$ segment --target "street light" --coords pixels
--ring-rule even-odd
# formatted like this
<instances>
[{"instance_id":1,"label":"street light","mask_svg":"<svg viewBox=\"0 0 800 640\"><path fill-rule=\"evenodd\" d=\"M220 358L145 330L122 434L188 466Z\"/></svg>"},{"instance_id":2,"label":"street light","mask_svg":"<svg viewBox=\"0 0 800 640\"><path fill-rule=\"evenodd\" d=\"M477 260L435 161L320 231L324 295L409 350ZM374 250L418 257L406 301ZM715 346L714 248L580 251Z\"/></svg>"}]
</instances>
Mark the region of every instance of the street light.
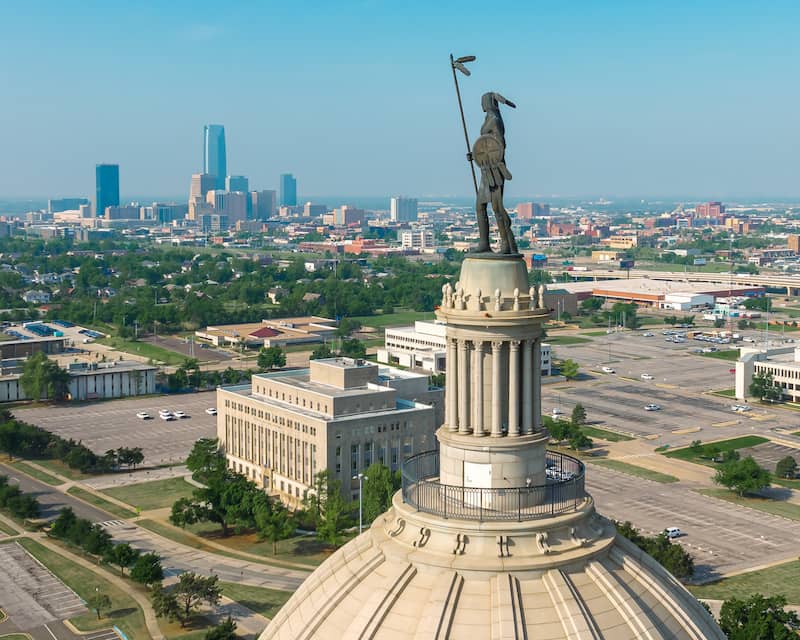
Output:
<instances>
[{"instance_id":1,"label":"street light","mask_svg":"<svg viewBox=\"0 0 800 640\"><path fill-rule=\"evenodd\" d=\"M368 477L361 473L356 476L352 476L352 480L358 480L359 486L359 491L358 489L359 497L359 534L361 534L363 530L363 481L368 480Z\"/></svg>"}]
</instances>

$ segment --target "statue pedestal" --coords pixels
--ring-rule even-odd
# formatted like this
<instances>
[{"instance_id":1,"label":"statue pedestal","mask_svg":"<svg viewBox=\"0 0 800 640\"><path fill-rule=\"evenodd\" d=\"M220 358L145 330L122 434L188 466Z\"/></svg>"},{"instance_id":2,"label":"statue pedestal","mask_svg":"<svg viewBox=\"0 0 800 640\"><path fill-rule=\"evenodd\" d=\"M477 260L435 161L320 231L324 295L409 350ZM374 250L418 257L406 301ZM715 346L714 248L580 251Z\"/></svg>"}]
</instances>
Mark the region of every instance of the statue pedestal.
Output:
<instances>
[{"instance_id":1,"label":"statue pedestal","mask_svg":"<svg viewBox=\"0 0 800 640\"><path fill-rule=\"evenodd\" d=\"M477 253L467 255L462 264L459 283L455 289L462 288L467 294L474 294L479 288L483 296L493 297L498 287L503 297L512 297L515 289L521 294L527 294L529 287L527 270L524 260L520 254Z\"/></svg>"}]
</instances>

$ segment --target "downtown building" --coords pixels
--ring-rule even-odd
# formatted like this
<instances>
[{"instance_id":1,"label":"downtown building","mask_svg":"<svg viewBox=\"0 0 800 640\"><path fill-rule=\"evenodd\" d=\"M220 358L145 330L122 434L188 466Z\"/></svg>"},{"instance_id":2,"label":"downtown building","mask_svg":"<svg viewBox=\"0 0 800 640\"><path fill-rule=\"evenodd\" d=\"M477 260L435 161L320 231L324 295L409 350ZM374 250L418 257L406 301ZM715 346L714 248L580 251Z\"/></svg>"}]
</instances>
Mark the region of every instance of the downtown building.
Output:
<instances>
[{"instance_id":1,"label":"downtown building","mask_svg":"<svg viewBox=\"0 0 800 640\"><path fill-rule=\"evenodd\" d=\"M391 197L390 206L390 219L395 222L412 222L417 220L418 216L418 199L401 196Z\"/></svg>"},{"instance_id":2,"label":"downtown building","mask_svg":"<svg viewBox=\"0 0 800 640\"><path fill-rule=\"evenodd\" d=\"M230 468L242 474L291 507L300 507L318 472L328 468L342 484L343 492L348 499L357 498L357 483L351 479L377 461L396 471L404 459L434 446L434 433L443 418L443 391L429 388L427 376L379 366L371 362L346 358L311 360L309 369L253 375L250 384L217 389L217 434Z\"/></svg>"},{"instance_id":3,"label":"downtown building","mask_svg":"<svg viewBox=\"0 0 800 640\"><path fill-rule=\"evenodd\" d=\"M204 126L203 150L204 152L204 173L214 176L215 180L214 188L218 190L224 190L227 173L227 168L225 134L224 125L209 124Z\"/></svg>"},{"instance_id":4,"label":"downtown building","mask_svg":"<svg viewBox=\"0 0 800 640\"><path fill-rule=\"evenodd\" d=\"M281 174L279 183L280 191L280 207L293 207L297 206L297 182L295 177L291 174Z\"/></svg>"},{"instance_id":5,"label":"downtown building","mask_svg":"<svg viewBox=\"0 0 800 640\"><path fill-rule=\"evenodd\" d=\"M119 190L119 165L115 164L98 164L96 167L96 182L95 217L103 217L107 207L114 206L119 206L120 201Z\"/></svg>"}]
</instances>

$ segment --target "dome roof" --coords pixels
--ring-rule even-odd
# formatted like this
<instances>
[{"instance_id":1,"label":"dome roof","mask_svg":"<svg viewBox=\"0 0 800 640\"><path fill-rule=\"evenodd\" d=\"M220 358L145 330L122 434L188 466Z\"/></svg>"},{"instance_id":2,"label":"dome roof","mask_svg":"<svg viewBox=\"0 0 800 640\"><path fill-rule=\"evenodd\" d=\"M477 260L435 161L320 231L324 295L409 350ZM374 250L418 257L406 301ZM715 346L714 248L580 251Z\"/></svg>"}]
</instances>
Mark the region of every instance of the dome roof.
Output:
<instances>
[{"instance_id":1,"label":"dome roof","mask_svg":"<svg viewBox=\"0 0 800 640\"><path fill-rule=\"evenodd\" d=\"M382 640L494 640L663 639L724 640L724 634L695 598L652 558L617 533L612 523L596 514L590 497L573 513L530 522L479 522L450 520L414 511L397 493L392 508L362 534L331 556L303 584L264 631L260 640L351 640L371 638Z\"/></svg>"}]
</instances>

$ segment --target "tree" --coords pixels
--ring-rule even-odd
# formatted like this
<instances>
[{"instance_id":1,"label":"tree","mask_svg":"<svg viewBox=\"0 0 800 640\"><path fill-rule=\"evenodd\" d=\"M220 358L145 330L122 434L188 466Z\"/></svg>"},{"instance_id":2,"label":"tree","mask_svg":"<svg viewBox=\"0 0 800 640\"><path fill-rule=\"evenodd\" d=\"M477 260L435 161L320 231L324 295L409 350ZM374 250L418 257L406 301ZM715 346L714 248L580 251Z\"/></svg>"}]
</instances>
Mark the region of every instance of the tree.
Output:
<instances>
[{"instance_id":1,"label":"tree","mask_svg":"<svg viewBox=\"0 0 800 640\"><path fill-rule=\"evenodd\" d=\"M754 373L751 384L749 386L749 394L756 397L761 401L766 397L769 399L778 399L774 396L780 397L780 390L774 384L772 373L767 371L763 371Z\"/></svg>"},{"instance_id":2,"label":"tree","mask_svg":"<svg viewBox=\"0 0 800 640\"><path fill-rule=\"evenodd\" d=\"M205 640L235 640L237 637L235 632L238 624L229 615L226 620L208 630L205 636Z\"/></svg>"},{"instance_id":3,"label":"tree","mask_svg":"<svg viewBox=\"0 0 800 640\"><path fill-rule=\"evenodd\" d=\"M331 358L335 355L334 354L330 347L326 344L323 344L314 349L310 357L311 360Z\"/></svg>"},{"instance_id":4,"label":"tree","mask_svg":"<svg viewBox=\"0 0 800 640\"><path fill-rule=\"evenodd\" d=\"M130 578L134 581L149 587L161 582L164 576L160 558L156 553L146 553L138 556L130 572Z\"/></svg>"},{"instance_id":5,"label":"tree","mask_svg":"<svg viewBox=\"0 0 800 640\"><path fill-rule=\"evenodd\" d=\"M340 543L342 534L349 521L347 504L342 496L341 483L328 468L315 474L313 487L307 494L305 500L307 507L315 522L318 539L336 547Z\"/></svg>"},{"instance_id":6,"label":"tree","mask_svg":"<svg viewBox=\"0 0 800 640\"><path fill-rule=\"evenodd\" d=\"M397 489L394 476L389 468L380 463L373 463L365 472L366 479L363 486L363 517L365 522L371 522L388 509L391 504L393 495Z\"/></svg>"},{"instance_id":7,"label":"tree","mask_svg":"<svg viewBox=\"0 0 800 640\"><path fill-rule=\"evenodd\" d=\"M785 610L787 601L783 595L765 597L760 594L754 594L744 600L732 598L724 602L720 612L719 625L729 640L795 640L800 626L800 619L795 612Z\"/></svg>"},{"instance_id":8,"label":"tree","mask_svg":"<svg viewBox=\"0 0 800 640\"><path fill-rule=\"evenodd\" d=\"M798 466L796 460L791 456L786 456L777 462L775 474L780 477L785 478L795 478Z\"/></svg>"},{"instance_id":9,"label":"tree","mask_svg":"<svg viewBox=\"0 0 800 640\"><path fill-rule=\"evenodd\" d=\"M292 516L283 504L277 501L270 501L268 497L264 496L264 500L260 501L254 512L255 525L260 539L272 541L273 555L277 555L277 543L292 536L295 531L295 524Z\"/></svg>"},{"instance_id":10,"label":"tree","mask_svg":"<svg viewBox=\"0 0 800 640\"><path fill-rule=\"evenodd\" d=\"M751 327L751 323L746 319L743 318L738 320L737 324L737 328L740 330L745 330Z\"/></svg>"},{"instance_id":11,"label":"tree","mask_svg":"<svg viewBox=\"0 0 800 640\"><path fill-rule=\"evenodd\" d=\"M192 498L181 498L173 504L170 521L174 525L184 527L201 521L210 521L221 525L223 538L230 535L230 527L244 528L254 526L253 513L254 500L260 492L252 482L242 475L225 469L206 478L206 486L194 490Z\"/></svg>"},{"instance_id":12,"label":"tree","mask_svg":"<svg viewBox=\"0 0 800 640\"><path fill-rule=\"evenodd\" d=\"M347 357L354 358L362 358L366 356L366 347L361 341L355 338L342 340L340 354Z\"/></svg>"},{"instance_id":13,"label":"tree","mask_svg":"<svg viewBox=\"0 0 800 640\"><path fill-rule=\"evenodd\" d=\"M756 492L770 485L770 475L768 471L760 467L752 457L748 457L740 460L732 460L723 464L717 471L714 482L735 491L741 496L747 493Z\"/></svg>"},{"instance_id":14,"label":"tree","mask_svg":"<svg viewBox=\"0 0 800 640\"><path fill-rule=\"evenodd\" d=\"M259 353L257 360L257 364L260 370L264 371L276 368L284 367L286 364L286 356L282 349L278 346L274 346L267 348L262 348Z\"/></svg>"},{"instance_id":15,"label":"tree","mask_svg":"<svg viewBox=\"0 0 800 640\"><path fill-rule=\"evenodd\" d=\"M625 523L615 522L618 533L632 542L638 547L650 555L676 577L683 580L691 578L694 572L694 564L692 556L684 550L682 546L671 542L665 533L650 537L643 535L627 520Z\"/></svg>"},{"instance_id":16,"label":"tree","mask_svg":"<svg viewBox=\"0 0 800 640\"><path fill-rule=\"evenodd\" d=\"M571 415L571 419L572 423L579 426L585 424L587 416L585 409L581 403L577 403L573 408Z\"/></svg>"},{"instance_id":17,"label":"tree","mask_svg":"<svg viewBox=\"0 0 800 640\"><path fill-rule=\"evenodd\" d=\"M203 482L209 477L223 472L226 467L225 457L220 450L219 445L219 440L216 438L201 438L195 442L189 455L186 461L187 468L192 472L195 479Z\"/></svg>"},{"instance_id":18,"label":"tree","mask_svg":"<svg viewBox=\"0 0 800 640\"><path fill-rule=\"evenodd\" d=\"M214 575L206 577L200 576L192 572L187 572L180 575L178 583L173 587L171 594L175 597L179 607L178 619L183 627L200 604L204 602L211 606L215 606L220 602L222 589L218 584L218 576Z\"/></svg>"},{"instance_id":19,"label":"tree","mask_svg":"<svg viewBox=\"0 0 800 640\"><path fill-rule=\"evenodd\" d=\"M26 393L32 400L37 401L46 398L61 401L67 396L70 377L67 371L59 366L55 361L49 359L45 353L37 352L26 360L24 365L20 383Z\"/></svg>"},{"instance_id":20,"label":"tree","mask_svg":"<svg viewBox=\"0 0 800 640\"><path fill-rule=\"evenodd\" d=\"M112 604L112 602L109 596L103 593L96 592L87 599L87 604L90 609L96 611L98 621L101 617L101 611L109 609Z\"/></svg>"},{"instance_id":21,"label":"tree","mask_svg":"<svg viewBox=\"0 0 800 640\"><path fill-rule=\"evenodd\" d=\"M181 621L181 626L185 625L185 621L181 619L182 613L181 607L178 601L176 594L163 588L158 588L152 594L151 603L156 616L166 618L170 621L179 620Z\"/></svg>"},{"instance_id":22,"label":"tree","mask_svg":"<svg viewBox=\"0 0 800 640\"><path fill-rule=\"evenodd\" d=\"M578 374L579 368L578 363L571 359L567 359L562 362L559 368L560 372L566 379L570 380L576 378Z\"/></svg>"},{"instance_id":23,"label":"tree","mask_svg":"<svg viewBox=\"0 0 800 640\"><path fill-rule=\"evenodd\" d=\"M135 563L139 556L139 552L131 547L128 543L121 543L113 546L109 551L106 557L106 560L120 567L120 572L124 575L124 569L131 566Z\"/></svg>"},{"instance_id":24,"label":"tree","mask_svg":"<svg viewBox=\"0 0 800 640\"><path fill-rule=\"evenodd\" d=\"M725 319L720 317L721 318L716 318L713 322L713 327L719 329L724 327L726 322Z\"/></svg>"}]
</instances>

